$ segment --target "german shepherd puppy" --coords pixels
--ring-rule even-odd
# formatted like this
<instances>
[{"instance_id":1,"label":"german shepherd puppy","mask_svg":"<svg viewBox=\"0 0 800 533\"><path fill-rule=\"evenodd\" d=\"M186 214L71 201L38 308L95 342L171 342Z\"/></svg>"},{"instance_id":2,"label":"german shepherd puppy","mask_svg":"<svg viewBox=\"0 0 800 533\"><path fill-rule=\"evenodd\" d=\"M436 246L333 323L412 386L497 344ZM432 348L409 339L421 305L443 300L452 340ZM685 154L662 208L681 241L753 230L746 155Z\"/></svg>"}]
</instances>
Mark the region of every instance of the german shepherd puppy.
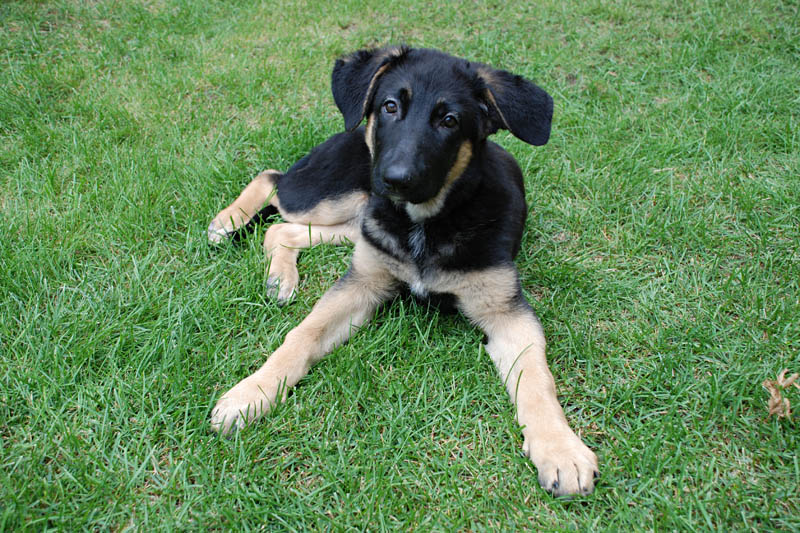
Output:
<instances>
[{"instance_id":1,"label":"german shepherd puppy","mask_svg":"<svg viewBox=\"0 0 800 533\"><path fill-rule=\"evenodd\" d=\"M209 226L208 239L213 242L224 240L259 215L278 211L286 222L269 226L263 245L269 261L267 287L280 302L291 298L299 282L296 261L300 249L320 243L356 243L349 270L321 299L261 368L224 394L211 412L211 427L224 434L259 419L326 354L343 342L373 315L379 305L405 288L417 297L448 301L487 334L487 350L506 385L524 436L523 449L538 469L539 484L556 495L587 494L593 490L598 468L596 456L571 430L561 408L545 355L545 339L539 320L523 295L514 259L519 249L527 213L521 169L511 155L486 137L503 128L529 144L544 145L549 139L553 106L551 97L542 89L519 76L433 50L391 47L359 51L337 61L332 73L332 92L348 131L330 137L284 173L268 169L257 176L230 206L219 213Z\"/></svg>"}]
</instances>

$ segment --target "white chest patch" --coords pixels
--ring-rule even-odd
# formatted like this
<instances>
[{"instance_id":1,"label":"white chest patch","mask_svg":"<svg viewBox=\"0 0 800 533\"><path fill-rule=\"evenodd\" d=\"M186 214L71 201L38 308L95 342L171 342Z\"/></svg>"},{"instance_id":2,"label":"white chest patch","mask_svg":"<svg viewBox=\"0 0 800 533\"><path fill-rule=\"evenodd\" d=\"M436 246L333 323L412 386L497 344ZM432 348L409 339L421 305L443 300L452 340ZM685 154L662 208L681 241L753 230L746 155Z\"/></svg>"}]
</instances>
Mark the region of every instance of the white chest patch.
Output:
<instances>
[{"instance_id":1,"label":"white chest patch","mask_svg":"<svg viewBox=\"0 0 800 533\"><path fill-rule=\"evenodd\" d=\"M428 290L426 286L420 281L415 281L409 284L409 288L413 295L418 296L416 297L424 298L428 296Z\"/></svg>"},{"instance_id":2,"label":"white chest patch","mask_svg":"<svg viewBox=\"0 0 800 533\"><path fill-rule=\"evenodd\" d=\"M425 248L425 235L423 226L420 224L414 224L412 227L408 237L408 243L412 257L414 260L421 258Z\"/></svg>"}]
</instances>

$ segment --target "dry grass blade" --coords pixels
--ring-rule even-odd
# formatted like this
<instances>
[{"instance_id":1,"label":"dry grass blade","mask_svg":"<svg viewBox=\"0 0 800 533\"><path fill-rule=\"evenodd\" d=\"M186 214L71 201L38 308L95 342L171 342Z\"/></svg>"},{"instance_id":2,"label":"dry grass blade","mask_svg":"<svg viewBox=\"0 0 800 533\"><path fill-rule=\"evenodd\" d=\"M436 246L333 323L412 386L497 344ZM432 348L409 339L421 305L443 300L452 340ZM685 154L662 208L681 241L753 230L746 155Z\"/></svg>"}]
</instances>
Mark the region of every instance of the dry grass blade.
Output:
<instances>
[{"instance_id":1,"label":"dry grass blade","mask_svg":"<svg viewBox=\"0 0 800 533\"><path fill-rule=\"evenodd\" d=\"M791 407L788 398L784 398L782 394L783 390L793 385L800 390L800 386L795 382L800 374L796 373L786 378L787 369L783 369L778 375L776 380L766 380L761 384L770 393L770 397L768 401L768 416L776 415L779 418L789 418L791 415Z\"/></svg>"}]
</instances>

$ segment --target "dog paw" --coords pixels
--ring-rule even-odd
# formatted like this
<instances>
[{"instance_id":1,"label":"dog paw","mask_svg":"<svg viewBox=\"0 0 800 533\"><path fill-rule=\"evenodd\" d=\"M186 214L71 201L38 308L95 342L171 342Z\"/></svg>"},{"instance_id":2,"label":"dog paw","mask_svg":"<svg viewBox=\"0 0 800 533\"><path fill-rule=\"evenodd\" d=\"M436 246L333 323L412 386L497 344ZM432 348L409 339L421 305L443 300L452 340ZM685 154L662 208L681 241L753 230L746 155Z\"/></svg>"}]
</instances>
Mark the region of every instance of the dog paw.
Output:
<instances>
[{"instance_id":1,"label":"dog paw","mask_svg":"<svg viewBox=\"0 0 800 533\"><path fill-rule=\"evenodd\" d=\"M296 284L292 284L282 280L284 279L276 276L269 276L266 283L266 288L268 297L274 299L281 305L288 303L295 295Z\"/></svg>"},{"instance_id":2,"label":"dog paw","mask_svg":"<svg viewBox=\"0 0 800 533\"><path fill-rule=\"evenodd\" d=\"M299 282L299 274L296 267L291 268L277 269L273 263L268 273L266 284L266 289L268 297L275 299L278 303L282 305L289 302L294 297L297 286Z\"/></svg>"},{"instance_id":3,"label":"dog paw","mask_svg":"<svg viewBox=\"0 0 800 533\"><path fill-rule=\"evenodd\" d=\"M562 437L550 440L538 439L535 442L531 439L526 438L522 448L537 467L538 473L538 480L541 486L556 496L562 496L589 495L594 489L595 481L599 475L597 457L575 434L571 433Z\"/></svg>"},{"instance_id":4,"label":"dog paw","mask_svg":"<svg viewBox=\"0 0 800 533\"><path fill-rule=\"evenodd\" d=\"M216 219L212 220L207 229L207 237L210 244L218 244L227 240L228 240L231 235L231 232L225 229L223 225L219 223Z\"/></svg>"},{"instance_id":5,"label":"dog paw","mask_svg":"<svg viewBox=\"0 0 800 533\"><path fill-rule=\"evenodd\" d=\"M276 396L265 389L253 375L240 382L221 397L216 404L211 413L211 429L223 435L227 435L246 426L259 418L273 406L276 400Z\"/></svg>"},{"instance_id":6,"label":"dog paw","mask_svg":"<svg viewBox=\"0 0 800 533\"><path fill-rule=\"evenodd\" d=\"M217 244L229 240L237 230L246 224L251 219L243 211L229 207L220 212L210 223L207 229L207 237L210 244Z\"/></svg>"}]
</instances>

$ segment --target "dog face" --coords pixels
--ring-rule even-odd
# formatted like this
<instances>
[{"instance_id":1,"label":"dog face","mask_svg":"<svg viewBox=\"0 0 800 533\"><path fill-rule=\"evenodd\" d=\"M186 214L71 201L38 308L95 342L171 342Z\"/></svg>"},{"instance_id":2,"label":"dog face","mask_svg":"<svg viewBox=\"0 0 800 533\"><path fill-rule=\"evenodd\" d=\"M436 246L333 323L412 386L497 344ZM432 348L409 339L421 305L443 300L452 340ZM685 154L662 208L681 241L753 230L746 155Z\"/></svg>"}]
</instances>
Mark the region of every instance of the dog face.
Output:
<instances>
[{"instance_id":1,"label":"dog face","mask_svg":"<svg viewBox=\"0 0 800 533\"><path fill-rule=\"evenodd\" d=\"M488 107L475 98L474 80L455 65L441 65L437 62L419 60L410 53L408 58L387 72L377 81L374 96L367 112L369 126L368 133L373 156L372 191L376 194L417 204L433 198L443 186L460 153L467 158L472 146L485 136L488 119ZM445 75L438 70L443 67L451 67Z\"/></svg>"},{"instance_id":2,"label":"dog face","mask_svg":"<svg viewBox=\"0 0 800 533\"><path fill-rule=\"evenodd\" d=\"M433 198L465 169L474 150L480 149L486 137L500 128L507 129L526 142L539 145L548 142L552 112L552 99L540 88L518 76L432 50L391 47L377 50L362 50L336 62L332 78L334 98L345 119L346 128L351 131L367 116L366 141L372 155L372 193L399 201L421 204Z\"/></svg>"}]
</instances>

